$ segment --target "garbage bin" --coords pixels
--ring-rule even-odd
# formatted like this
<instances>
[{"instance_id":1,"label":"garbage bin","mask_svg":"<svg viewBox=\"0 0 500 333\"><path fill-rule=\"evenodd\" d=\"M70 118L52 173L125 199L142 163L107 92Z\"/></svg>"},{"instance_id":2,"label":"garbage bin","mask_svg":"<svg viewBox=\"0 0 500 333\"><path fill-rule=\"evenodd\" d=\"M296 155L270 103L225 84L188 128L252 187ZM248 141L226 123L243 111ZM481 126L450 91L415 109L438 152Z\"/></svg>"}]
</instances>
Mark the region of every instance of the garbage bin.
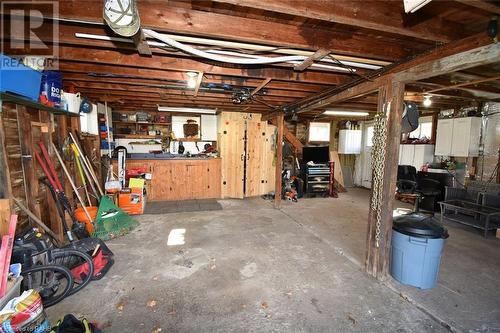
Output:
<instances>
[{"instance_id":1,"label":"garbage bin","mask_svg":"<svg viewBox=\"0 0 500 333\"><path fill-rule=\"evenodd\" d=\"M431 217L417 213L412 213L407 215L402 215L394 218L392 238L391 267L391 274L395 279L401 283L417 287L423 289L429 289L434 287L437 281L441 258L441 255L445 239L448 238L448 232L443 226Z\"/></svg>"}]
</instances>

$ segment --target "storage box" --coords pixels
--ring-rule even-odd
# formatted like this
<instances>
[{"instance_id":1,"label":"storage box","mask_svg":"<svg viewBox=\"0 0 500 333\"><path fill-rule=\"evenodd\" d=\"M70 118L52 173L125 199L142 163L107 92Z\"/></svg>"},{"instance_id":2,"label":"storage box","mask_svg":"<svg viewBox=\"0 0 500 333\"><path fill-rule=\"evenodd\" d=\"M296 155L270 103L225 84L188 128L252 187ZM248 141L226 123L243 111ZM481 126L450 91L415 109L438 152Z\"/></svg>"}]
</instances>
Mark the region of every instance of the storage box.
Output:
<instances>
[{"instance_id":1,"label":"storage box","mask_svg":"<svg viewBox=\"0 0 500 333\"><path fill-rule=\"evenodd\" d=\"M143 188L126 188L121 191L118 195L118 206L129 215L134 215L143 214L144 212L146 199Z\"/></svg>"},{"instance_id":2,"label":"storage box","mask_svg":"<svg viewBox=\"0 0 500 333\"><path fill-rule=\"evenodd\" d=\"M41 73L37 71L25 66L17 60L6 56L0 53L0 91L20 95L35 101L39 100L40 89L41 85Z\"/></svg>"}]
</instances>

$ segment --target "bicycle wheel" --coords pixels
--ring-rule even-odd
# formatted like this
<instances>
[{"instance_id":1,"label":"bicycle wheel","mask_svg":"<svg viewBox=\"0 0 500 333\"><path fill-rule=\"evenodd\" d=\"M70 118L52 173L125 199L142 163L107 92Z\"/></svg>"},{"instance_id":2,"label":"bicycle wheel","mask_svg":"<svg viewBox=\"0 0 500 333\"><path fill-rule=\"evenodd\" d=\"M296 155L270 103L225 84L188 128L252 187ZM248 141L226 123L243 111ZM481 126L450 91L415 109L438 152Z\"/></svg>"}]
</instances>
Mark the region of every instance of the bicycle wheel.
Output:
<instances>
[{"instance_id":1,"label":"bicycle wheel","mask_svg":"<svg viewBox=\"0 0 500 333\"><path fill-rule=\"evenodd\" d=\"M36 266L22 271L23 280L22 283L22 289L25 290L34 289L39 293L42 299L43 306L46 308L51 306L59 302L67 296L68 296L73 284L73 279L70 271L66 267L55 265L42 265L40 266Z\"/></svg>"},{"instance_id":2,"label":"bicycle wheel","mask_svg":"<svg viewBox=\"0 0 500 333\"><path fill-rule=\"evenodd\" d=\"M63 266L70 270L73 278L73 286L68 295L72 295L84 288L92 279L94 272L94 265L91 256L81 251L67 248L61 249L54 249L50 251L49 258L49 263ZM78 269L83 268L85 269Z\"/></svg>"}]
</instances>

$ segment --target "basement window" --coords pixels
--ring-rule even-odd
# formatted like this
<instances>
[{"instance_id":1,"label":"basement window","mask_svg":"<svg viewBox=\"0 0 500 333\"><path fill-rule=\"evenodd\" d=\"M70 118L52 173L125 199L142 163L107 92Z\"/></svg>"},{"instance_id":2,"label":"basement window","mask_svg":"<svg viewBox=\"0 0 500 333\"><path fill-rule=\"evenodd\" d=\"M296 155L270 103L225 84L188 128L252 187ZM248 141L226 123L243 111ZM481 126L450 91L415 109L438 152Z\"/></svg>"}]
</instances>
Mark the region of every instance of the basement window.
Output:
<instances>
[{"instance_id":1,"label":"basement window","mask_svg":"<svg viewBox=\"0 0 500 333\"><path fill-rule=\"evenodd\" d=\"M309 132L309 142L329 142L330 140L330 123L324 122L312 122L310 123Z\"/></svg>"}]
</instances>

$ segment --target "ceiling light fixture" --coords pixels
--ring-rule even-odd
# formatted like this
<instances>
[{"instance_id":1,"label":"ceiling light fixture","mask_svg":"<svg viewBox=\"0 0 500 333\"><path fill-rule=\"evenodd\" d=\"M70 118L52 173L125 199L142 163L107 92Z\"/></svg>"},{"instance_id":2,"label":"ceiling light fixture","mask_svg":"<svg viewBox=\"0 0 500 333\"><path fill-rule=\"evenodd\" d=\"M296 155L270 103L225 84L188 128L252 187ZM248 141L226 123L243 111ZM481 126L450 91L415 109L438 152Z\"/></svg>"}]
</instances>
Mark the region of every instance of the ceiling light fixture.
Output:
<instances>
[{"instance_id":1,"label":"ceiling light fixture","mask_svg":"<svg viewBox=\"0 0 500 333\"><path fill-rule=\"evenodd\" d=\"M357 117L368 116L369 114L368 112L350 111L329 110L328 110L327 110L323 112L323 115L338 116L353 116Z\"/></svg>"},{"instance_id":2,"label":"ceiling light fixture","mask_svg":"<svg viewBox=\"0 0 500 333\"><path fill-rule=\"evenodd\" d=\"M189 78L187 82L187 87L191 89L194 89L196 86L197 82L196 78L198 77L198 73L194 72L188 72L186 73Z\"/></svg>"},{"instance_id":3,"label":"ceiling light fixture","mask_svg":"<svg viewBox=\"0 0 500 333\"><path fill-rule=\"evenodd\" d=\"M163 112L169 112L186 113L190 113L209 114L216 114L217 109L208 109L180 107L168 107L158 106L158 111Z\"/></svg>"},{"instance_id":4,"label":"ceiling light fixture","mask_svg":"<svg viewBox=\"0 0 500 333\"><path fill-rule=\"evenodd\" d=\"M427 95L425 96L424 97L423 102L423 106L426 107L430 107L432 104L431 96Z\"/></svg>"}]
</instances>

